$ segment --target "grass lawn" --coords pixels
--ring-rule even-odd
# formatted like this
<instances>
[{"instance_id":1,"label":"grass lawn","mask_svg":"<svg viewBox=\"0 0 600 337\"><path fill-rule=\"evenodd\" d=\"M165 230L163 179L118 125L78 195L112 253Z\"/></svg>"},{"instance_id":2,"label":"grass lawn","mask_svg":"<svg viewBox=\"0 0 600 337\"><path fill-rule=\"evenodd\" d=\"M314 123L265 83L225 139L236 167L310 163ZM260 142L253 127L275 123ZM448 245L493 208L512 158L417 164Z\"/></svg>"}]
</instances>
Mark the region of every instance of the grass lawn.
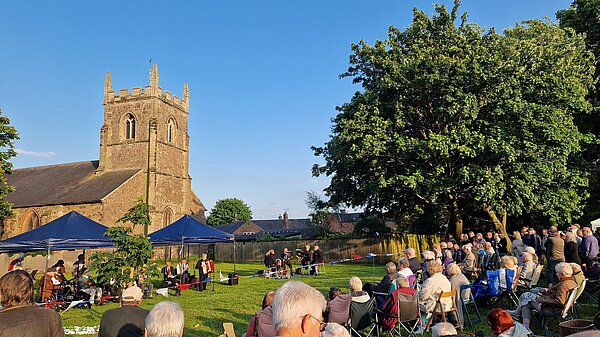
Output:
<instances>
[{"instance_id":1,"label":"grass lawn","mask_svg":"<svg viewBox=\"0 0 600 337\"><path fill-rule=\"evenodd\" d=\"M185 329L184 336L219 336L222 332L222 322L233 322L238 337L246 331L248 322L255 312L259 310L262 298L267 291L276 289L287 280L243 277L254 274L263 267L261 263L245 263L237 265L237 271L240 276L239 286L230 286L216 282L211 300L210 291L199 292L191 289L182 292L181 297L174 297L172 290L168 299L155 294L153 299L143 300L142 307L149 309L158 302L168 300L179 303L185 311ZM316 277L294 277L293 280L300 280L316 288L326 296L330 287L339 287L343 292L348 293L348 281L351 276L359 276L363 282L378 282L385 273L385 265L353 264L340 264L332 266L325 266L324 274ZM109 309L118 307L118 303L108 303L102 306L93 306L91 310L74 308L62 314L63 324L66 328L77 326L94 326L98 325L103 312ZM596 312L597 304L591 303L591 299L584 294L581 299L578 307L580 314L579 318L587 318L591 319ZM217 263L215 267L217 280L219 271L226 275L233 270L233 265L226 263ZM491 336L486 323L480 323L473 328L465 328L468 333L478 330L484 331L487 336ZM532 323L536 334L543 334L535 320ZM479 308L485 321L485 315L490 308ZM556 328L553 335L558 336L558 329ZM556 327L556 321L552 324Z\"/></svg>"}]
</instances>

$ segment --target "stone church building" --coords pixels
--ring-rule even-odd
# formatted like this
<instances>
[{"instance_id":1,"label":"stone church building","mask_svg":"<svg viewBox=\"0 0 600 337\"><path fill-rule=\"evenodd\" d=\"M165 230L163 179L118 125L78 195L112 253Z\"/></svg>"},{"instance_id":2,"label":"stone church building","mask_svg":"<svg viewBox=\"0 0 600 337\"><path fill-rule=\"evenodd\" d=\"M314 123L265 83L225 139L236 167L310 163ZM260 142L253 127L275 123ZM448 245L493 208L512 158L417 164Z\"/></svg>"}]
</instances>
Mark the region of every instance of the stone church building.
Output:
<instances>
[{"instance_id":1,"label":"stone church building","mask_svg":"<svg viewBox=\"0 0 600 337\"><path fill-rule=\"evenodd\" d=\"M7 178L8 184L15 187L15 191L6 198L12 205L15 215L4 220L0 233L0 239L5 239L32 229L49 222L73 210L107 226L114 226L119 218L124 215L137 199L141 198L149 204L152 224L147 231L150 233L171 223L186 214L191 214L204 222L205 207L191 189L191 178L188 171L189 163L189 137L188 132L189 90L185 83L181 99L160 87L157 64L151 72L149 85L144 88L122 89L116 92L112 89L110 73L106 74L104 89L104 121L100 131L100 143L99 160L17 169ZM136 232L144 230L136 227Z\"/></svg>"}]
</instances>

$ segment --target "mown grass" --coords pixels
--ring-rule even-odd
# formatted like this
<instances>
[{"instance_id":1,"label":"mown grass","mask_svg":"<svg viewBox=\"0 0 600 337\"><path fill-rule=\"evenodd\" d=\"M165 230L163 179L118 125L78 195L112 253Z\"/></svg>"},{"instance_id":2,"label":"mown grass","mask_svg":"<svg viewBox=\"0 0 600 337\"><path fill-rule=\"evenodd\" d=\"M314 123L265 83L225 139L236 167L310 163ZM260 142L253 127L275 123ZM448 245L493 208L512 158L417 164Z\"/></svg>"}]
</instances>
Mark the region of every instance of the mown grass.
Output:
<instances>
[{"instance_id":1,"label":"mown grass","mask_svg":"<svg viewBox=\"0 0 600 337\"><path fill-rule=\"evenodd\" d=\"M150 309L158 302L166 300L177 302L181 305L185 313L185 329L184 336L188 337L197 336L217 336L222 334L222 322L230 322L234 324L237 336L241 336L247 329L248 322L255 312L260 309L262 298L267 291L278 289L286 280L255 278L247 278L263 268L261 263L237 263L237 271L240 276L239 286L228 286L217 281L214 285L214 292L205 291L201 292L191 290L183 291L181 297L174 297L172 290L168 299L155 294L153 299L143 300L142 307ZM337 287L348 293L348 281L351 276L358 276L365 282L378 282L385 273L385 266L381 265L359 264L340 264L332 266L325 266L324 274L316 277L306 276L292 278L296 280L300 280L316 288L326 296L330 287ZM85 309L72 309L62 314L64 327L98 325L103 312L109 309L118 307L118 303L108 303L102 306L94 306L91 310ZM596 311L597 305L583 295L578 305L581 318L592 318ZM485 315L490 308L480 308L484 322L479 324L472 328L466 328L465 332L469 333L479 330L484 332L486 336L492 336L485 322ZM233 265L228 263L217 263L215 267L217 280L221 270L225 276L233 270ZM539 335L544 334L534 320L534 332ZM553 335L558 336L558 329L553 322L554 331ZM156 281L156 287L161 283Z\"/></svg>"}]
</instances>

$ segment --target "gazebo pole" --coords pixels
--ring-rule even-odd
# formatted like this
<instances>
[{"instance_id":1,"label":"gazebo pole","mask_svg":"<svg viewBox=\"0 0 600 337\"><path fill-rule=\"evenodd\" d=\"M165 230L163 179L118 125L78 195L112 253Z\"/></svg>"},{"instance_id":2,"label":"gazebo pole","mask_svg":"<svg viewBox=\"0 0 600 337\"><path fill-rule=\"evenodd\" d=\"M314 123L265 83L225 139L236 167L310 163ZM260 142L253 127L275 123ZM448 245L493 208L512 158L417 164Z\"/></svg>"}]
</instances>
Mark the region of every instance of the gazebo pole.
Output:
<instances>
[{"instance_id":1,"label":"gazebo pole","mask_svg":"<svg viewBox=\"0 0 600 337\"><path fill-rule=\"evenodd\" d=\"M48 239L47 248L47 255L45 261L45 267L44 269L42 278L40 282L41 282L41 287L40 297L43 303L43 295L45 288L45 279L47 275L48 263L48 261L50 257L50 239Z\"/></svg>"},{"instance_id":2,"label":"gazebo pole","mask_svg":"<svg viewBox=\"0 0 600 337\"><path fill-rule=\"evenodd\" d=\"M236 245L235 236L233 242L234 243L233 254L234 271L235 274L236 272Z\"/></svg>"}]
</instances>

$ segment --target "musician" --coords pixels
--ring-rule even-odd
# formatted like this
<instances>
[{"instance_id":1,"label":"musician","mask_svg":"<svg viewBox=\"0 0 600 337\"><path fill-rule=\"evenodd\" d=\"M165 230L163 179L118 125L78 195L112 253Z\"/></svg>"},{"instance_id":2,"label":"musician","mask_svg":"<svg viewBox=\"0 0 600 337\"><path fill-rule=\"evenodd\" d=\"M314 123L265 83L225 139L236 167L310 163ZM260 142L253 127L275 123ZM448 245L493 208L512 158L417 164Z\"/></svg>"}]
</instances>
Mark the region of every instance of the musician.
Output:
<instances>
[{"instance_id":1,"label":"musician","mask_svg":"<svg viewBox=\"0 0 600 337\"><path fill-rule=\"evenodd\" d=\"M198 290L203 291L201 290L206 290L206 282L204 282L209 276L209 274L214 272L212 269L210 262L207 257L207 254L203 253L200 260L199 260L194 268L199 270L200 279L200 283L198 289Z\"/></svg>"},{"instance_id":2,"label":"musician","mask_svg":"<svg viewBox=\"0 0 600 337\"><path fill-rule=\"evenodd\" d=\"M61 279L61 283L63 283L67 281L66 276L66 269L64 265L64 260L60 259L52 266L50 268L54 269L59 275Z\"/></svg>"},{"instance_id":3,"label":"musician","mask_svg":"<svg viewBox=\"0 0 600 337\"><path fill-rule=\"evenodd\" d=\"M172 267L170 261L168 261L165 267L162 268L162 272L164 279L165 282L170 284L175 287L176 293L175 291L175 296L180 296L180 292L179 281L177 277L177 272L176 268Z\"/></svg>"},{"instance_id":4,"label":"musician","mask_svg":"<svg viewBox=\"0 0 600 337\"><path fill-rule=\"evenodd\" d=\"M310 245L306 245L304 251L303 250L303 255L301 261L301 265L306 268L310 264L311 260L311 258Z\"/></svg>"},{"instance_id":5,"label":"musician","mask_svg":"<svg viewBox=\"0 0 600 337\"><path fill-rule=\"evenodd\" d=\"M84 293L88 294L90 297L90 307L93 302L95 298L100 299L102 296L102 288L98 287L96 283L93 279L89 274L88 268L84 268L80 271L81 275L77 279L77 283L78 289Z\"/></svg>"},{"instance_id":6,"label":"musician","mask_svg":"<svg viewBox=\"0 0 600 337\"><path fill-rule=\"evenodd\" d=\"M148 276L146 275L146 271L147 267L145 264L142 269L138 272L137 276L136 281L137 286L142 290L144 299L145 298L152 298L153 284L150 282L146 282L146 280L149 280Z\"/></svg>"},{"instance_id":7,"label":"musician","mask_svg":"<svg viewBox=\"0 0 600 337\"><path fill-rule=\"evenodd\" d=\"M46 302L49 301L53 293L57 293L61 292L64 285L63 279L60 275L55 268L50 267L40 282L40 289L42 289L42 301Z\"/></svg>"},{"instance_id":8,"label":"musician","mask_svg":"<svg viewBox=\"0 0 600 337\"><path fill-rule=\"evenodd\" d=\"M313 254L311 264L313 265L312 268L314 275L318 275L319 273L319 264L323 264L323 256L322 256L318 245L315 245L313 250Z\"/></svg>"},{"instance_id":9,"label":"musician","mask_svg":"<svg viewBox=\"0 0 600 337\"><path fill-rule=\"evenodd\" d=\"M72 273L73 278L77 278L82 275L82 271L86 268L85 265L85 255L83 254L79 254L76 261L73 264L73 275Z\"/></svg>"},{"instance_id":10,"label":"musician","mask_svg":"<svg viewBox=\"0 0 600 337\"><path fill-rule=\"evenodd\" d=\"M265 256L264 263L265 267L270 269L276 267L276 264L275 251L272 249L268 251Z\"/></svg>"},{"instance_id":11,"label":"musician","mask_svg":"<svg viewBox=\"0 0 600 337\"><path fill-rule=\"evenodd\" d=\"M189 270L189 266L185 258L181 260L181 261L177 266L177 273L180 277L181 283L186 284L190 283L189 282L190 275Z\"/></svg>"},{"instance_id":12,"label":"musician","mask_svg":"<svg viewBox=\"0 0 600 337\"><path fill-rule=\"evenodd\" d=\"M288 268L289 266L289 269L290 273L291 273L293 269L292 268L291 259L292 257L290 252L287 247L285 248L284 249L282 255L281 253L282 266L284 269L285 270L287 265Z\"/></svg>"}]
</instances>

